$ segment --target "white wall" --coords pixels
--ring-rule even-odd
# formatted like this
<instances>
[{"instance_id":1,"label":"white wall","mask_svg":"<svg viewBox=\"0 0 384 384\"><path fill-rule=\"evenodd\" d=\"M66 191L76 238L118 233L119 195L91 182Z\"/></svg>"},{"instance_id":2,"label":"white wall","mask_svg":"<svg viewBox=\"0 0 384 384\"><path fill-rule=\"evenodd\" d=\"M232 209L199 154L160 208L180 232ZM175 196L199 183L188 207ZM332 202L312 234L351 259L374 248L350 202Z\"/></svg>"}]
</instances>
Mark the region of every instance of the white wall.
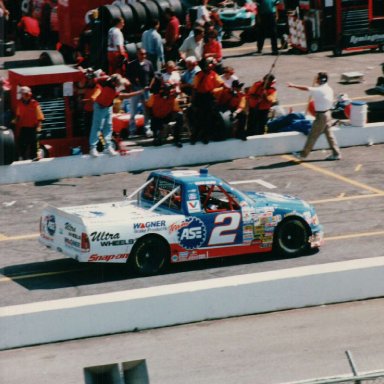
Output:
<instances>
[{"instance_id":1,"label":"white wall","mask_svg":"<svg viewBox=\"0 0 384 384\"><path fill-rule=\"evenodd\" d=\"M290 269L221 278L202 281L169 285L119 292L20 305L0 308L0 329L3 330L0 340L0 349L5 349L78 338L173 325L191 322L311 306L379 297L384 296L384 257L373 258L294 268Z\"/></svg>"},{"instance_id":2,"label":"white wall","mask_svg":"<svg viewBox=\"0 0 384 384\"><path fill-rule=\"evenodd\" d=\"M52 180L70 177L77 177L122 172L129 172L179 166L183 166L236 159L251 156L259 156L283 154L301 150L305 142L306 135L296 132L289 132L250 137L246 142L239 140L232 139L220 142L210 142L207 146L200 143L193 146L185 144L183 148L179 149L171 145L167 145L160 147L148 147L131 150L126 156L110 157L104 154L98 158L91 158L87 155L43 159L37 162L26 161L16 162L6 166L0 166L0 184L6 184ZM364 127L346 127L334 129L340 147L384 143L384 122L368 124ZM329 148L323 134L316 144L315 149Z\"/></svg>"}]
</instances>

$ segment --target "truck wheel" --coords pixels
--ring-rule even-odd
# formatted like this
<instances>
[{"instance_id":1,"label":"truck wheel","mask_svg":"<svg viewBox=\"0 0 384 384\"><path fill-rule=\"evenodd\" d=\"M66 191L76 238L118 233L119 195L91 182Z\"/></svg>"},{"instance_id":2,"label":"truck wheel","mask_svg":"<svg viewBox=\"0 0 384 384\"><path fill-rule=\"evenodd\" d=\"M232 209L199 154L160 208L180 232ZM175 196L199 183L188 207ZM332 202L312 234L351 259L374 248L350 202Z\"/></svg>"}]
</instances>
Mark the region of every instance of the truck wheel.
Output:
<instances>
[{"instance_id":1,"label":"truck wheel","mask_svg":"<svg viewBox=\"0 0 384 384\"><path fill-rule=\"evenodd\" d=\"M65 61L63 55L58 51L45 51L40 54L39 59L39 65L42 66L60 65L65 64Z\"/></svg>"},{"instance_id":2,"label":"truck wheel","mask_svg":"<svg viewBox=\"0 0 384 384\"><path fill-rule=\"evenodd\" d=\"M294 257L299 255L304 252L309 250L309 231L307 227L301 220L297 219L289 219L281 222L276 229L274 236L273 251L280 255L288 257Z\"/></svg>"},{"instance_id":3,"label":"truck wheel","mask_svg":"<svg viewBox=\"0 0 384 384\"><path fill-rule=\"evenodd\" d=\"M155 275L162 271L169 262L170 252L169 246L165 241L158 237L149 235L143 238L136 243L128 259L130 264L137 273L141 275Z\"/></svg>"},{"instance_id":4,"label":"truck wheel","mask_svg":"<svg viewBox=\"0 0 384 384\"><path fill-rule=\"evenodd\" d=\"M8 165L12 163L15 159L15 144L13 131L4 126L0 126L0 165Z\"/></svg>"}]
</instances>

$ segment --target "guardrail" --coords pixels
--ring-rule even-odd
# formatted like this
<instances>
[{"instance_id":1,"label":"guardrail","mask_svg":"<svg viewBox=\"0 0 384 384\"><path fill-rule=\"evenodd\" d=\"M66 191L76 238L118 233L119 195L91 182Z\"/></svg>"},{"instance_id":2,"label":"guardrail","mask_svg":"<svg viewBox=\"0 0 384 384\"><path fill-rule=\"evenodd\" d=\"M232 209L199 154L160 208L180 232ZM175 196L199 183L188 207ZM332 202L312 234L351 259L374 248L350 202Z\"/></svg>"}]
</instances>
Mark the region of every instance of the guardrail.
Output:
<instances>
[{"instance_id":1,"label":"guardrail","mask_svg":"<svg viewBox=\"0 0 384 384\"><path fill-rule=\"evenodd\" d=\"M384 296L384 257L363 259L310 266L184 283L167 285L126 291L18 305L0 308L0 329L4 329L0 342L0 350L72 339L169 326L187 323L275 311L374 298Z\"/></svg>"},{"instance_id":2,"label":"guardrail","mask_svg":"<svg viewBox=\"0 0 384 384\"><path fill-rule=\"evenodd\" d=\"M37 162L27 161L19 161L6 166L0 166L0 184L6 184L55 180L65 178L98 175L112 173L142 171L154 169L201 164L232 160L252 156L260 156L284 154L301 150L305 142L306 135L296 132L285 132L249 137L246 142L234 139L218 142L211 142L207 145L199 144L192 146L187 144L180 149L170 145L159 147L148 147L136 149L127 152L126 156L111 157L104 155L97 158L92 158L87 155L43 159ZM333 128L340 147L346 147L384 143L384 122L368 124L364 127L347 126L340 128ZM314 149L326 149L330 148L323 134L315 145Z\"/></svg>"}]
</instances>

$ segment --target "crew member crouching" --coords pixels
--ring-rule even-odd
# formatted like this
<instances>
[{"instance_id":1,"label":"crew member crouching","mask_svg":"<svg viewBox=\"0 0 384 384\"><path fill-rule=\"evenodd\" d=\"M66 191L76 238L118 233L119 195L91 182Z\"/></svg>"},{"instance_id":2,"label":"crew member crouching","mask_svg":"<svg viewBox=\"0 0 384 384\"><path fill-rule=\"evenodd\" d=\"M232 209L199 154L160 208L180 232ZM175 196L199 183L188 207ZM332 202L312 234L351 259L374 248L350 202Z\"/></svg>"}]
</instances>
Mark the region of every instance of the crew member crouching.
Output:
<instances>
[{"instance_id":1,"label":"crew member crouching","mask_svg":"<svg viewBox=\"0 0 384 384\"><path fill-rule=\"evenodd\" d=\"M147 106L151 120L151 130L153 131L154 139L154 145L159 146L163 144L162 132L164 124L167 124L171 122L175 122L173 135L174 139L174 144L179 148L183 147L180 139L180 135L183 124L183 115L178 103L177 97L171 84L164 83L161 87L158 93L152 94L147 102Z\"/></svg>"},{"instance_id":2,"label":"crew member crouching","mask_svg":"<svg viewBox=\"0 0 384 384\"><path fill-rule=\"evenodd\" d=\"M245 130L246 120L246 115L245 111L246 107L246 96L242 89L245 83L240 83L239 80L233 80L231 88L220 88L219 92L216 93L217 103L220 111L224 112L229 110L231 113L231 119L233 124L236 128L235 134L236 138L246 141L247 139Z\"/></svg>"}]
</instances>

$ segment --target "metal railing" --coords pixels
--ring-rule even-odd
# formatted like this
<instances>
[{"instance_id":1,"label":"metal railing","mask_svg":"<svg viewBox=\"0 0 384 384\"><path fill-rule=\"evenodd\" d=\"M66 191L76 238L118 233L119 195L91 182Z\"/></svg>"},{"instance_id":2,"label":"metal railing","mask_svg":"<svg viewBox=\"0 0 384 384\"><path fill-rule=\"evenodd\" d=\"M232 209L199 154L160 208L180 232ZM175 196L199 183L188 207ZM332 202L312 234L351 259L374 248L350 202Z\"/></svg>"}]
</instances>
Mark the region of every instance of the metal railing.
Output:
<instances>
[{"instance_id":1,"label":"metal railing","mask_svg":"<svg viewBox=\"0 0 384 384\"><path fill-rule=\"evenodd\" d=\"M384 370L367 372L363 373L359 373L354 362L351 352L347 350L346 355L352 371L352 375L341 375L337 377L330 377L313 379L301 381L281 383L284 384L333 384L337 383L352 384L384 384Z\"/></svg>"}]
</instances>

